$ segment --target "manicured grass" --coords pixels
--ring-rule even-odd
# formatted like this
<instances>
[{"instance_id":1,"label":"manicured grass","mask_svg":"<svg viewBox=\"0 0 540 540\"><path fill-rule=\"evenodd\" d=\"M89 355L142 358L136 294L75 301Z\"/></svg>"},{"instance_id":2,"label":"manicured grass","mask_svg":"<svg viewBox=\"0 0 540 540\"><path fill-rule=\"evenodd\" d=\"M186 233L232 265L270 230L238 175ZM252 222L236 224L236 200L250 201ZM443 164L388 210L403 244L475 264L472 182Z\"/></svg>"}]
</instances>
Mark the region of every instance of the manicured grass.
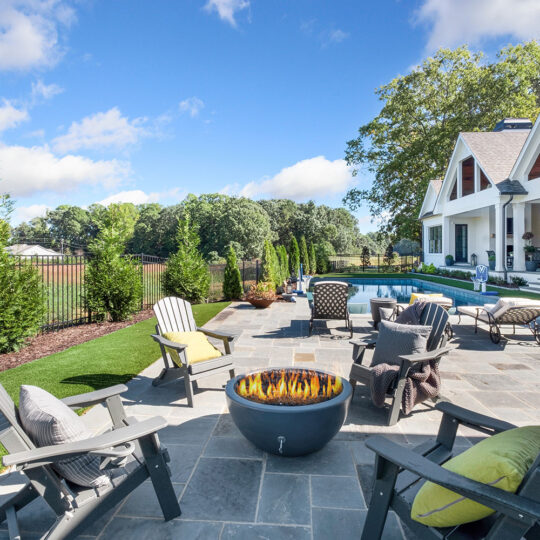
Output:
<instances>
[{"instance_id":1,"label":"manicured grass","mask_svg":"<svg viewBox=\"0 0 540 540\"><path fill-rule=\"evenodd\" d=\"M320 277L351 278L389 279L394 278L417 279L446 285L462 289L473 291L473 284L470 282L447 278L438 276L414 273L367 273L336 273L326 274ZM491 291L495 291L502 297L520 297L540 300L540 295L532 292L521 291L518 289L508 289L487 285L487 290Z\"/></svg>"},{"instance_id":2,"label":"manicured grass","mask_svg":"<svg viewBox=\"0 0 540 540\"><path fill-rule=\"evenodd\" d=\"M160 356L159 346L149 337L155 330L156 318L152 318L68 349L0 373L0 382L17 403L20 384L35 385L45 389L60 398L66 397L107 387L113 385L127 382L152 363ZM201 326L230 304L230 301L192 306L197 325Z\"/></svg>"}]
</instances>

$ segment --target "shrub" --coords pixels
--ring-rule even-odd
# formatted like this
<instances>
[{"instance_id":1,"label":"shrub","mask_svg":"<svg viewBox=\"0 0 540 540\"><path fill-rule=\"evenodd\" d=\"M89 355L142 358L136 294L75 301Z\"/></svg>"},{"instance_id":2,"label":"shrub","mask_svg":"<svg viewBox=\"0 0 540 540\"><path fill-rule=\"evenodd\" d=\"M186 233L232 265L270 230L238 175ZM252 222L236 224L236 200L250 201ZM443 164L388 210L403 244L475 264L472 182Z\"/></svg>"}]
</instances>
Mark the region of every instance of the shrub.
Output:
<instances>
[{"instance_id":1,"label":"shrub","mask_svg":"<svg viewBox=\"0 0 540 540\"><path fill-rule=\"evenodd\" d=\"M200 303L206 299L208 295L210 282L210 274L206 263L198 249L200 240L196 229L189 224L189 217L184 220L179 219L176 238L178 245L178 251L169 258L163 277L163 289L166 294L183 298L192 303Z\"/></svg>"},{"instance_id":2,"label":"shrub","mask_svg":"<svg viewBox=\"0 0 540 540\"><path fill-rule=\"evenodd\" d=\"M85 271L85 286L86 294L85 298L88 309L101 319L108 315L113 322L126 320L134 313L141 309L143 290L141 263L123 255L126 244L132 235L136 217L132 215L126 206L118 204L109 206L100 217L99 232L95 240L89 244L91 257Z\"/></svg>"},{"instance_id":3,"label":"shrub","mask_svg":"<svg viewBox=\"0 0 540 540\"><path fill-rule=\"evenodd\" d=\"M335 255L335 251L331 243L327 241L324 241L315 245L317 261L317 271L320 275L326 273L330 271L330 263L329 256Z\"/></svg>"},{"instance_id":4,"label":"shrub","mask_svg":"<svg viewBox=\"0 0 540 540\"><path fill-rule=\"evenodd\" d=\"M313 243L310 244L309 252L310 266L310 270L311 274L316 274L317 270L317 260L316 256L315 247Z\"/></svg>"},{"instance_id":5,"label":"shrub","mask_svg":"<svg viewBox=\"0 0 540 540\"><path fill-rule=\"evenodd\" d=\"M300 239L299 247L300 255L300 262L302 265L303 273L309 275L310 272L309 257L306 240L303 234Z\"/></svg>"},{"instance_id":6,"label":"shrub","mask_svg":"<svg viewBox=\"0 0 540 540\"><path fill-rule=\"evenodd\" d=\"M5 251L9 230L8 223L0 218L0 354L18 350L27 338L32 337L38 332L44 312L44 290L38 270L29 263L22 262L18 268L17 260Z\"/></svg>"},{"instance_id":7,"label":"shrub","mask_svg":"<svg viewBox=\"0 0 540 540\"><path fill-rule=\"evenodd\" d=\"M528 284L527 280L519 276L513 276L511 279L512 283L518 287L527 286Z\"/></svg>"},{"instance_id":8,"label":"shrub","mask_svg":"<svg viewBox=\"0 0 540 540\"><path fill-rule=\"evenodd\" d=\"M271 242L268 239L264 241L262 258L261 263L261 281L269 283L276 284L275 251Z\"/></svg>"},{"instance_id":9,"label":"shrub","mask_svg":"<svg viewBox=\"0 0 540 540\"><path fill-rule=\"evenodd\" d=\"M241 298L243 292L240 271L238 267L237 258L233 246L229 246L224 274L223 293L225 299L229 300Z\"/></svg>"},{"instance_id":10,"label":"shrub","mask_svg":"<svg viewBox=\"0 0 540 540\"><path fill-rule=\"evenodd\" d=\"M275 300L276 296L274 287L273 283L262 281L258 283L251 286L249 291L246 296L246 299L254 299L261 300L259 299L270 300Z\"/></svg>"},{"instance_id":11,"label":"shrub","mask_svg":"<svg viewBox=\"0 0 540 540\"><path fill-rule=\"evenodd\" d=\"M289 271L291 276L297 276L299 272L300 264L300 255L298 243L295 237L291 236L289 248Z\"/></svg>"},{"instance_id":12,"label":"shrub","mask_svg":"<svg viewBox=\"0 0 540 540\"><path fill-rule=\"evenodd\" d=\"M281 281L283 282L287 281L288 277L289 277L288 262L287 252L285 246L282 245L277 247L277 254L279 259L280 271Z\"/></svg>"}]
</instances>

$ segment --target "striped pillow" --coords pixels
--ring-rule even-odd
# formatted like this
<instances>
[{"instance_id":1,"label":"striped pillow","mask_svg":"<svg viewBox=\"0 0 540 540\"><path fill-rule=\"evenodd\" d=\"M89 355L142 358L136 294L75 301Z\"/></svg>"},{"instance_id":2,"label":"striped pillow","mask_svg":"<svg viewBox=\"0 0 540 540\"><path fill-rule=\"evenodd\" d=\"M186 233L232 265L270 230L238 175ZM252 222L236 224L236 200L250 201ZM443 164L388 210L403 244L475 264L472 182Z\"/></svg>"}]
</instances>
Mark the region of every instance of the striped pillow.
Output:
<instances>
[{"instance_id":1,"label":"striped pillow","mask_svg":"<svg viewBox=\"0 0 540 540\"><path fill-rule=\"evenodd\" d=\"M87 439L93 436L79 416L61 401L43 389L28 385L22 385L20 389L19 414L21 422L26 432L37 447L47 446L73 442ZM68 481L83 487L98 487L108 485L111 478L100 469L101 458L99 456L83 455L68 458L54 463L52 466L58 474Z\"/></svg>"}]
</instances>

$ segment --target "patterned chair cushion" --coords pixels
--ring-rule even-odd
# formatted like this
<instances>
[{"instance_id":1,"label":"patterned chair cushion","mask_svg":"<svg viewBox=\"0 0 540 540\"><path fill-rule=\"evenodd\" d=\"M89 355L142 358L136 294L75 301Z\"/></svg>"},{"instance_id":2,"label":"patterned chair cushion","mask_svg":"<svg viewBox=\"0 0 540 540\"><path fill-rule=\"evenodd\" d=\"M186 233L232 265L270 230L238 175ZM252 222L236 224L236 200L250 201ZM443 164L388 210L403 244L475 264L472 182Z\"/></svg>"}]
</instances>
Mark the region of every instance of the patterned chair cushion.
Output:
<instances>
[{"instance_id":1,"label":"patterned chair cushion","mask_svg":"<svg viewBox=\"0 0 540 540\"><path fill-rule=\"evenodd\" d=\"M19 412L21 422L26 432L37 447L55 445L83 440L91 438L93 434L88 430L80 417L60 400L43 389L28 385L22 385L20 389ZM108 485L111 477L100 469L101 460L99 456L84 455L67 458L52 465L54 470L65 479L82 487L98 487Z\"/></svg>"},{"instance_id":2,"label":"patterned chair cushion","mask_svg":"<svg viewBox=\"0 0 540 540\"><path fill-rule=\"evenodd\" d=\"M343 282L333 281L326 281L315 284L313 296L313 317L321 319L343 319L347 317L348 284Z\"/></svg>"}]
</instances>

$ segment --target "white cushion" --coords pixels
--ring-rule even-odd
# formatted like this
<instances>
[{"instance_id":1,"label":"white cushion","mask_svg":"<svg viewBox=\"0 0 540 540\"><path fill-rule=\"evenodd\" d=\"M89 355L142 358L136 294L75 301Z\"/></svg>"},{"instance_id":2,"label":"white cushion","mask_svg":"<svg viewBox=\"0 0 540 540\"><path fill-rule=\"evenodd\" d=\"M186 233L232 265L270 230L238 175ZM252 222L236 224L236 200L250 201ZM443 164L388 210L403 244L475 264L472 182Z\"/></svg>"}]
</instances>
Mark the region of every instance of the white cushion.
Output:
<instances>
[{"instance_id":1,"label":"white cushion","mask_svg":"<svg viewBox=\"0 0 540 540\"><path fill-rule=\"evenodd\" d=\"M43 389L28 385L22 385L20 389L19 414L21 422L26 432L37 447L55 445L89 439L94 435L87 429L81 418L64 403ZM111 482L109 475L100 470L101 458L97 456L83 455L68 458L54 463L53 467L60 476L73 483L85 487L97 487L107 485Z\"/></svg>"},{"instance_id":2,"label":"white cushion","mask_svg":"<svg viewBox=\"0 0 540 540\"><path fill-rule=\"evenodd\" d=\"M533 300L525 298L508 297L504 297L499 299L495 305L491 306L485 306L486 310L490 311L496 319L501 316L512 307L529 306L540 306L540 302Z\"/></svg>"}]
</instances>

